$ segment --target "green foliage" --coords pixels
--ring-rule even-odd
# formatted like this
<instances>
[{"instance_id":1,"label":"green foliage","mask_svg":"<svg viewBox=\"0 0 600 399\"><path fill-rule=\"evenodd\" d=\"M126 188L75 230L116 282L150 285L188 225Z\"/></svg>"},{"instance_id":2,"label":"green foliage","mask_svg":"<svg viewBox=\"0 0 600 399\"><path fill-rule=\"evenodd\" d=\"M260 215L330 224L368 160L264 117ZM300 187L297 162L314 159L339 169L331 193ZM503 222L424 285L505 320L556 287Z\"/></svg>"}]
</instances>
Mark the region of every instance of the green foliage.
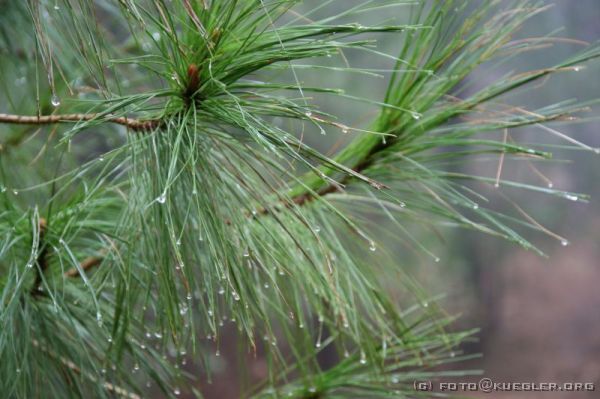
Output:
<instances>
[{"instance_id":1,"label":"green foliage","mask_svg":"<svg viewBox=\"0 0 600 399\"><path fill-rule=\"evenodd\" d=\"M5 11L0 17L0 66L4 113L20 115L61 115L52 123L22 122L1 114L0 139L0 356L0 390L10 397L138 397L150 379L168 396L176 396L189 378L176 364L185 356L200 357L209 373L212 354L220 348L224 319L235 323L244 352L261 351L269 363L269 378L246 394L257 397L395 397L412 394L413 379L444 375L442 365L464 359L456 355L458 345L474 332L447 333L449 320L421 290L394 256L372 256L388 252L376 240L373 216L387 219L397 240L439 261L420 241L413 226L424 223L434 231L450 224L500 236L535 250L521 233L525 228L547 232L538 222L520 212L507 216L485 206L487 199L464 181L529 189L576 200L585 198L579 194L457 172L455 165L483 154L532 160L551 158L542 143L534 145L515 142L508 130L535 124L565 138L544 124L568 120L591 105L569 101L530 111L507 104L507 95L558 72L574 71L600 54L595 45L554 66L506 75L477 89L467 85L467 77L483 64L490 68L553 39L511 40L522 24L544 8L538 1L389 0L349 1L341 14L328 12L338 1L263 0L145 1L121 0L0 2ZM342 88L304 85L303 74L325 71L371 77L383 73L389 82L387 92L376 98L348 93ZM317 106L319 100L360 103L378 113L367 126L350 126ZM320 132L353 139L332 157L305 143L306 136L320 137ZM390 61L389 70L352 67L346 53ZM316 356L326 348L336 353L337 364L323 369ZM401 283L404 297L396 299L384 289L386 280ZM379 49L377 40L387 37L398 44L394 55ZM394 18L372 23L382 12ZM567 137L568 143L594 150Z\"/></svg>"}]
</instances>

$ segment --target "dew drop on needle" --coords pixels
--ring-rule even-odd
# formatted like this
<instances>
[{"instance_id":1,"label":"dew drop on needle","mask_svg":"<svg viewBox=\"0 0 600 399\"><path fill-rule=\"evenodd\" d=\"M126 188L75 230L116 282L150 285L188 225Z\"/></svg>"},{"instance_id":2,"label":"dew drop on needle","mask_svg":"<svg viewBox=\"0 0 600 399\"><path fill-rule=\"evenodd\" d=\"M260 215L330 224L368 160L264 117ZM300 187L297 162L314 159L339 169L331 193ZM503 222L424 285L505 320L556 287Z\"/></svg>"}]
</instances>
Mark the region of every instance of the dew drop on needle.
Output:
<instances>
[{"instance_id":1,"label":"dew drop on needle","mask_svg":"<svg viewBox=\"0 0 600 399\"><path fill-rule=\"evenodd\" d=\"M52 94L51 98L51 102L52 106L56 107L60 106L61 102L60 98L55 94Z\"/></svg>"}]
</instances>

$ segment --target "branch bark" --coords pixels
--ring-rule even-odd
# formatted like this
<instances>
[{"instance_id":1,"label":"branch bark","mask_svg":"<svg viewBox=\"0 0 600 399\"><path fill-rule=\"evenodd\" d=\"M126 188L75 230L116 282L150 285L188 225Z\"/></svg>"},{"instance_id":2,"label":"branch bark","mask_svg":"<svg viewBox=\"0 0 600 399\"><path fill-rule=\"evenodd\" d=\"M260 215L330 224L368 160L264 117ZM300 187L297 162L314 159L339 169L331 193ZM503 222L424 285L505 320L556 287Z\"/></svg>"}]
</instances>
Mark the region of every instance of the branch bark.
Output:
<instances>
[{"instance_id":1,"label":"branch bark","mask_svg":"<svg viewBox=\"0 0 600 399\"><path fill-rule=\"evenodd\" d=\"M86 272L94 267L99 265L103 261L103 257L96 256L92 257L87 257L80 265L81 269ZM65 276L71 278L78 277L80 274L78 268L72 268L64 273Z\"/></svg>"},{"instance_id":2,"label":"branch bark","mask_svg":"<svg viewBox=\"0 0 600 399\"><path fill-rule=\"evenodd\" d=\"M12 124L35 125L43 125L61 123L74 122L91 121L100 118L100 114L94 113L77 113L73 114L65 114L34 116L26 115L4 114L0 114L0 123ZM108 118L108 122L124 126L133 131L139 132L150 131L160 126L161 121L157 119L145 120L123 117Z\"/></svg>"}]
</instances>

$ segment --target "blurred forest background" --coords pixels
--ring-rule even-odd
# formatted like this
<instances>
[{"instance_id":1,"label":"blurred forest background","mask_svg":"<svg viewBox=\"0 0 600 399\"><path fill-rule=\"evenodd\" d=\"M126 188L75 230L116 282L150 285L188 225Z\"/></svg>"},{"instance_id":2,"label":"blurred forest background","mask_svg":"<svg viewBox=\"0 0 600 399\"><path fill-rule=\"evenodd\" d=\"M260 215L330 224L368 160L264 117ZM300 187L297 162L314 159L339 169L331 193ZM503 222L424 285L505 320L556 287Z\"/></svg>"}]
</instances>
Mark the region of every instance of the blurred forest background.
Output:
<instances>
[{"instance_id":1,"label":"blurred forest background","mask_svg":"<svg viewBox=\"0 0 600 399\"><path fill-rule=\"evenodd\" d=\"M399 252L394 255L429 293L445 295L437 302L451 314L460 315L455 328L481 327L478 341L464 346L464 353L480 353L482 358L456 367L484 370L484 375L498 382L595 382L600 390L600 190L600 157L591 152L557 148L566 143L538 128L533 127L520 130L520 140L531 136L557 145L553 162L512 161L504 165L503 178L589 194L592 198L588 204L559 199L553 196L506 188L480 187L497 206L512 206L506 197L518 202L523 209L546 227L569 240L568 245L545 235L527 235L548 257L542 257L496 238L484 236L478 233L455 230L442 231L442 239L415 230L415 236L440 258L440 263L416 254L409 248L392 245ZM600 40L600 0L551 0L552 7L529 21L516 39L549 35L591 42ZM240 394L239 376L245 373L255 380L265 377L266 366L260 357L239 358L234 328L230 328L218 357L211 359L216 366L210 384L200 373L200 365L189 361L183 368L198 377L197 387L209 398L235 398ZM560 74L538 87L525 90L507 100L512 104L530 108L574 98L582 100L600 98L600 62L595 61L581 71ZM495 74L544 66L571 55L583 45L574 41L555 43L552 47L509 60L492 70L485 65L465 83L465 90L474 89ZM379 101L382 97L386 86L384 78L358 76L348 73L316 72L298 69L301 84L346 88ZM322 100L321 110L334 114L349 125L365 127L375 114L363 105ZM591 111L586 122L552 127L593 147L600 147L599 122ZM325 152L333 151L351 138L333 132L323 135L313 132L304 132L305 142ZM514 393L478 394L487 398L524 398L553 397L582 399L597 397L598 393ZM391 60L365 59L365 53L343 54L352 67L390 68ZM477 174L495 177L498 163L474 161L458 166L457 170L477 170ZM377 48L394 55L400 43L382 40ZM333 13L332 7L341 8L344 2L333 2L322 14ZM379 240L395 242L393 234L382 234ZM322 360L327 363L326 352Z\"/></svg>"}]
</instances>

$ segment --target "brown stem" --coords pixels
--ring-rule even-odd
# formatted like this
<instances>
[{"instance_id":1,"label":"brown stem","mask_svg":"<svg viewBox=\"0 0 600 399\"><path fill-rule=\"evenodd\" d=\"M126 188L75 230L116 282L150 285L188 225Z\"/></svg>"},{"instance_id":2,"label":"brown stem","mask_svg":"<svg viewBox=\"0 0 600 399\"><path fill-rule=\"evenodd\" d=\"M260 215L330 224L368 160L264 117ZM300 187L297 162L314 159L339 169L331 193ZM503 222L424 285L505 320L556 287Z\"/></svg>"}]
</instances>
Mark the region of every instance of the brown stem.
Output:
<instances>
[{"instance_id":1,"label":"brown stem","mask_svg":"<svg viewBox=\"0 0 600 399\"><path fill-rule=\"evenodd\" d=\"M86 258L82 263L81 261L80 268L85 272L86 272L90 269L98 265L103 261L103 257L94 256ZM78 277L80 274L79 270L76 268L72 268L63 274L67 277Z\"/></svg>"},{"instance_id":2,"label":"brown stem","mask_svg":"<svg viewBox=\"0 0 600 399\"><path fill-rule=\"evenodd\" d=\"M100 117L102 115L95 113L86 113L54 115L32 116L26 115L0 114L0 123L15 124L21 124L40 125L61 123L68 122L74 122L91 121ZM150 131L160 126L161 121L157 119L149 120L142 120L123 117L108 118L109 122L121 125L138 132Z\"/></svg>"}]
</instances>

